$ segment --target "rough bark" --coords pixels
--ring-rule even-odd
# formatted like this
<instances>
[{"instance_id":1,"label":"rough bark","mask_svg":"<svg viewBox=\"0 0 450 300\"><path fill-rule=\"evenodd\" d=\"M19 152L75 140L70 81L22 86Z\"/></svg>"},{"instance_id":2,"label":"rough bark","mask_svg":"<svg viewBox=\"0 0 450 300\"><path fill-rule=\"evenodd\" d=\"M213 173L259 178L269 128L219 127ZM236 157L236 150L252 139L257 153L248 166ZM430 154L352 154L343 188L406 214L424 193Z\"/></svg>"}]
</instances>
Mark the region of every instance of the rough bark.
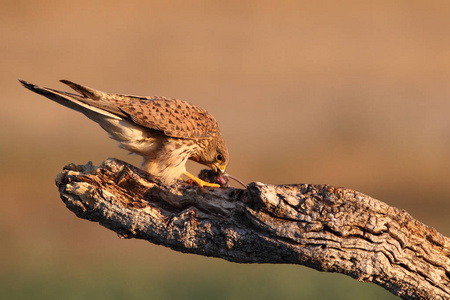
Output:
<instances>
[{"instance_id":1,"label":"rough bark","mask_svg":"<svg viewBox=\"0 0 450 300\"><path fill-rule=\"evenodd\" d=\"M124 162L114 159L109 159L97 168L90 163L79 166L73 164L66 166L56 179L61 196L67 207L79 217L97 222L114 231L124 238L139 238L183 252L223 258L229 261L243 263L271 263L302 264L321 271L343 273L359 281L376 283L404 299L450 299L450 240L432 228L412 218L408 213L353 190L325 185L302 184L284 185L273 185L254 182L245 190L232 188L207 189L205 194L197 187L181 182L173 186L165 186L148 174Z\"/></svg>"}]
</instances>

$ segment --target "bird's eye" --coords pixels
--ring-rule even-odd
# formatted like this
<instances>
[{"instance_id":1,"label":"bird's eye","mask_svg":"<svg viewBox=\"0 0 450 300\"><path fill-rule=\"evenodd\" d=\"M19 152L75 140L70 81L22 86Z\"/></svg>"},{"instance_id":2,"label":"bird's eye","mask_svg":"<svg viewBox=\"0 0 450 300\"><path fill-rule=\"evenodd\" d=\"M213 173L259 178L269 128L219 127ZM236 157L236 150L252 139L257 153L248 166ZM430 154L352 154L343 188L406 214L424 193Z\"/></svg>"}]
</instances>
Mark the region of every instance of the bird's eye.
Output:
<instances>
[{"instance_id":1,"label":"bird's eye","mask_svg":"<svg viewBox=\"0 0 450 300\"><path fill-rule=\"evenodd\" d=\"M217 153L216 156L216 161L221 162L223 161L223 155L219 153Z\"/></svg>"}]
</instances>

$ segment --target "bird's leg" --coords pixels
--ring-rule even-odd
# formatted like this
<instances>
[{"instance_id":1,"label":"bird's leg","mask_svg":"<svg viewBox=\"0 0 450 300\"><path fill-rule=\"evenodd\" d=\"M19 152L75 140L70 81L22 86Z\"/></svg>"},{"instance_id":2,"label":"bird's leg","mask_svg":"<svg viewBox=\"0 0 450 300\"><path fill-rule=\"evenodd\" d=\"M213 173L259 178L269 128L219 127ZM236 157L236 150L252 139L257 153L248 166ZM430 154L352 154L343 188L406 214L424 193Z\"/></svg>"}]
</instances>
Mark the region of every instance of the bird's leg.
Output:
<instances>
[{"instance_id":1,"label":"bird's leg","mask_svg":"<svg viewBox=\"0 0 450 300\"><path fill-rule=\"evenodd\" d=\"M186 176L193 181L203 190L203 187L213 187L220 188L220 186L219 184L211 183L204 181L201 179L195 176L187 171L185 171L184 174Z\"/></svg>"}]
</instances>

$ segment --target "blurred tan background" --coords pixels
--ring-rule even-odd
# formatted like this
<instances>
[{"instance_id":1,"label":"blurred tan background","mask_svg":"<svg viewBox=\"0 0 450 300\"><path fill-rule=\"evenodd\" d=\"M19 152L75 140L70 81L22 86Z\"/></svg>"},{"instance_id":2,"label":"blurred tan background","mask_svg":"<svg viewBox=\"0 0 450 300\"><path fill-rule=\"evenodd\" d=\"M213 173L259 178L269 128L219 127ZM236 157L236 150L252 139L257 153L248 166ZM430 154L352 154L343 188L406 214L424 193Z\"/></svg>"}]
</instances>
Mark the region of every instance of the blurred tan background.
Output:
<instances>
[{"instance_id":1,"label":"blurred tan background","mask_svg":"<svg viewBox=\"0 0 450 300\"><path fill-rule=\"evenodd\" d=\"M376 285L359 283L342 275L321 273L303 266L239 265L216 259L178 253L166 248L135 240L121 240L112 232L96 224L79 219L64 207L54 184L55 177L67 163L99 163L108 157L117 157L139 166L140 160L119 149L100 127L85 117L21 87L18 78L57 89L68 89L57 81L67 79L109 92L173 97L189 101L205 108L215 116L227 141L232 160L228 171L246 182L259 181L270 183L325 183L354 189L406 210L416 218L450 236L450 193L448 185L450 162L450 1L76 1L4 1L0 2L1 103L0 118L1 209L0 214L0 291L8 299L284 299L396 299ZM200 170L193 163L190 170Z\"/></svg>"}]
</instances>

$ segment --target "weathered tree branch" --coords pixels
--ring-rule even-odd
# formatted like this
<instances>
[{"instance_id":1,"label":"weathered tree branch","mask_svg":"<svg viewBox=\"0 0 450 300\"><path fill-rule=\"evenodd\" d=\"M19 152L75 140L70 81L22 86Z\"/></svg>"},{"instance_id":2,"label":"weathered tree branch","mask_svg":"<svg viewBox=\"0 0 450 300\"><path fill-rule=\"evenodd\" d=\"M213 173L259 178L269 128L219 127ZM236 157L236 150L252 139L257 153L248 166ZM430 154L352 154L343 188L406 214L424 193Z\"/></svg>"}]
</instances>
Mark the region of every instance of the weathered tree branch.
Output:
<instances>
[{"instance_id":1,"label":"weathered tree branch","mask_svg":"<svg viewBox=\"0 0 450 300\"><path fill-rule=\"evenodd\" d=\"M398 209L355 191L323 185L300 184L279 186L252 182L246 190L232 188L218 189L207 189L205 194L197 187L182 183L169 187L161 185L156 178L130 165L115 159L109 159L97 168L90 163L80 166L71 164L65 167L56 180L61 196L67 207L79 217L98 222L125 238L139 238L179 251L217 257L240 263L281 263L305 265L322 271L343 273L363 282L372 282L380 285L404 299L450 299L450 240L433 229L412 218L406 211Z\"/></svg>"}]
</instances>

